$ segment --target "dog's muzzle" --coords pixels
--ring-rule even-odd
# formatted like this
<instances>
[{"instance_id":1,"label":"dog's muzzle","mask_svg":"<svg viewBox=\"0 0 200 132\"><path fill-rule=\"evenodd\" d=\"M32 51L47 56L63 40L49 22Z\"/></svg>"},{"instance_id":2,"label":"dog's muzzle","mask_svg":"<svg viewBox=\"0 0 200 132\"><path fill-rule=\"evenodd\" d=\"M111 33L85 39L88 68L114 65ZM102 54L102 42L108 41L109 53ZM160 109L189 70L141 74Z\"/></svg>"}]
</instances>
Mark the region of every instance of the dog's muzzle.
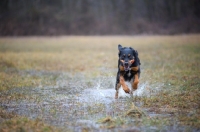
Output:
<instances>
[{"instance_id":1,"label":"dog's muzzle","mask_svg":"<svg viewBox=\"0 0 200 132\"><path fill-rule=\"evenodd\" d=\"M124 70L127 71L130 69L129 63L128 62L124 62Z\"/></svg>"}]
</instances>

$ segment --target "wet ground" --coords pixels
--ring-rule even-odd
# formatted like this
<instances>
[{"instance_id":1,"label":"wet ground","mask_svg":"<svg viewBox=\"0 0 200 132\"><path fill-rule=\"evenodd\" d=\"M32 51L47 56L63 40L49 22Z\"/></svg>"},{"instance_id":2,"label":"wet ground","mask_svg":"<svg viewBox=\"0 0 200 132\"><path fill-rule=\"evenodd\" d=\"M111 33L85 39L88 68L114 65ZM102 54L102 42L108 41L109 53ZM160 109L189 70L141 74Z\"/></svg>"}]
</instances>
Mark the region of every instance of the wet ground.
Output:
<instances>
[{"instance_id":1,"label":"wet ground","mask_svg":"<svg viewBox=\"0 0 200 132\"><path fill-rule=\"evenodd\" d=\"M122 89L119 94L119 99L117 100L114 99L115 92L114 88L115 82L115 77L111 76L102 76L96 77L91 79L86 77L82 74L73 75L68 73L61 73L30 71L26 71L21 74L50 75L57 75L56 84L51 86L41 86L34 88L17 88L10 91L5 92L4 94L14 94L23 95L23 98L6 100L0 105L9 112L13 112L20 115L28 117L32 119L36 119L38 118L49 124L63 128L67 128L68 130L77 131L87 130L98 131L104 130L101 123L98 123L98 120L105 117L118 117L122 116L125 112L131 108L134 99L131 99L129 95L125 94ZM120 127L115 128L111 130L133 130L137 131L146 130L159 130L159 128L151 126L147 128L133 125L124 128ZM139 85L139 89L134 93L134 97L141 96L148 96L149 92L146 88L149 82L145 82ZM146 109L141 109L146 112L149 117L161 116L165 117L171 115L162 115L150 112ZM134 104L139 107L142 106L142 103L134 100ZM134 118L129 120L129 122L134 124Z\"/></svg>"}]
</instances>

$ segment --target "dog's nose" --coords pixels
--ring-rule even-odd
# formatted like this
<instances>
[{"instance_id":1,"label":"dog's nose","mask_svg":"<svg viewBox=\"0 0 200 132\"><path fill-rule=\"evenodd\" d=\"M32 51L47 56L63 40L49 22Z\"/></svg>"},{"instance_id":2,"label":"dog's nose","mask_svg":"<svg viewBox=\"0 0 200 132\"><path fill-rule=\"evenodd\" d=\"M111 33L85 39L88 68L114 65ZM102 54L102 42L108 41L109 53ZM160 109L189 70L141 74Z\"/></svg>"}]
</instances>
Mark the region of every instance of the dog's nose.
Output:
<instances>
[{"instance_id":1,"label":"dog's nose","mask_svg":"<svg viewBox=\"0 0 200 132\"><path fill-rule=\"evenodd\" d=\"M125 62L124 65L127 66L128 66L128 62Z\"/></svg>"}]
</instances>

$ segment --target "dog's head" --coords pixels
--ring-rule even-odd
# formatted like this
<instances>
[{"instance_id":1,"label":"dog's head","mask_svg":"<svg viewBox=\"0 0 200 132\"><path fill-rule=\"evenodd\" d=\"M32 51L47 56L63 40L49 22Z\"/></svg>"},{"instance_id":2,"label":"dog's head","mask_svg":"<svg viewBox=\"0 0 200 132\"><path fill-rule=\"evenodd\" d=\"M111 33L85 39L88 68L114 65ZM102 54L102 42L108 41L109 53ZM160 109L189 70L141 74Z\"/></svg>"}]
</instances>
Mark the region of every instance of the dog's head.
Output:
<instances>
[{"instance_id":1,"label":"dog's head","mask_svg":"<svg viewBox=\"0 0 200 132\"><path fill-rule=\"evenodd\" d=\"M119 43L118 47L119 53L119 60L120 64L124 69L125 71L129 71L132 66L133 65L137 66L139 64L138 59L138 55L137 51L130 47L122 47Z\"/></svg>"}]
</instances>

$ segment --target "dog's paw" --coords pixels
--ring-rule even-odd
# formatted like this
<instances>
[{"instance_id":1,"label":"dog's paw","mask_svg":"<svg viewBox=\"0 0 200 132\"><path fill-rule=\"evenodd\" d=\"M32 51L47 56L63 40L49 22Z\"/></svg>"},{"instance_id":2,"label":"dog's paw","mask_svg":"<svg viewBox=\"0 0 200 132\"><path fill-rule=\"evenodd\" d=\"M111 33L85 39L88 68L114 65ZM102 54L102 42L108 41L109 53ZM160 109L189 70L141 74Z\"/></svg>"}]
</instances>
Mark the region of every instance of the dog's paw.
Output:
<instances>
[{"instance_id":1,"label":"dog's paw","mask_svg":"<svg viewBox=\"0 0 200 132\"><path fill-rule=\"evenodd\" d=\"M130 90L127 88L122 89L126 92L124 93L130 93Z\"/></svg>"},{"instance_id":2,"label":"dog's paw","mask_svg":"<svg viewBox=\"0 0 200 132\"><path fill-rule=\"evenodd\" d=\"M124 90L126 94L127 92L129 95L129 90Z\"/></svg>"}]
</instances>

